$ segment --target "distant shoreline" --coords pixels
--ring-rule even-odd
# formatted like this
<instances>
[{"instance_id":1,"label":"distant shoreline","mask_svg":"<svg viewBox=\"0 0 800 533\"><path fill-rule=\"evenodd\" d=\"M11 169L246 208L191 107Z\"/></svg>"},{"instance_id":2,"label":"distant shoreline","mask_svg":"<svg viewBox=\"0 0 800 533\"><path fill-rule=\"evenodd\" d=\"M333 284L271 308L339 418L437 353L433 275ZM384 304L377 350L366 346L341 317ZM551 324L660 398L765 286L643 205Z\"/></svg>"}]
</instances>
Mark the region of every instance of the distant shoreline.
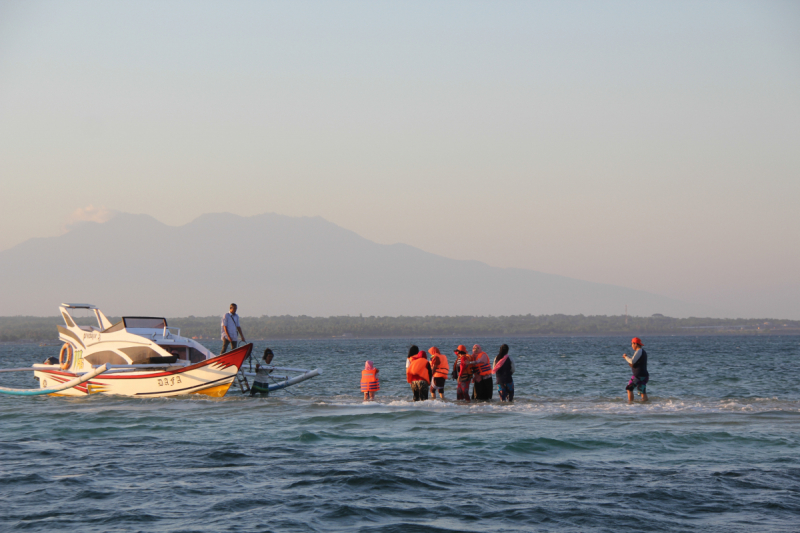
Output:
<instances>
[{"instance_id":1,"label":"distant shoreline","mask_svg":"<svg viewBox=\"0 0 800 533\"><path fill-rule=\"evenodd\" d=\"M242 325L246 338L257 339L261 342L276 340L314 340L464 338L469 337L496 338L549 337L601 337L634 335L699 337L712 336L749 336L800 335L800 321L772 319L728 319L694 318L679 319L657 315L649 317L561 315L518 315L499 317L456 316L448 317L431 316L427 317L311 317L305 316L241 317ZM62 317L0 317L0 343L46 343L57 342L56 326L62 324ZM217 341L220 335L220 317L190 317L166 318L170 326L180 327L182 335L202 341ZM80 324L89 325L94 322L89 319L81 319ZM120 318L111 318L112 322Z\"/></svg>"},{"instance_id":2,"label":"distant shoreline","mask_svg":"<svg viewBox=\"0 0 800 533\"><path fill-rule=\"evenodd\" d=\"M257 343L277 341L341 341L364 340L415 340L452 338L456 340L466 338L510 339L535 338L602 338L626 336L631 333L602 333L600 334L527 334L505 335L471 335L467 334L459 336L385 336L363 337L291 337L281 338L277 337L261 339L248 339L247 343ZM697 334L649 333L648 337L683 337L687 338L698 337L708 338L713 337L781 337L800 336L800 331L789 331L787 332L745 333L737 332L720 332ZM56 347L62 345L61 341L55 340L21 340L17 341L0 341L2 346L39 344ZM213 341L222 342L218 339L195 339L201 342Z\"/></svg>"},{"instance_id":3,"label":"distant shoreline","mask_svg":"<svg viewBox=\"0 0 800 533\"><path fill-rule=\"evenodd\" d=\"M292 341L302 342L325 341L357 341L380 340L402 340L423 342L428 339L441 341L442 337L351 337L347 338L333 337L331 338L281 338L259 339L248 339L248 342L257 343L287 342ZM505 336L489 335L454 337L452 341L457 342L464 339L504 339L509 340L531 338L543 339L548 338L556 339L587 338L600 338L619 337L623 334L573 335L525 335ZM748 334L715 334L693 335L665 334L653 334L648 337L673 337L696 338L709 338L718 337L722 338L745 337L749 338L758 337L766 338L773 337L789 337L793 336L800 337L800 331L791 333L765 334L756 335ZM0 341L0 346L28 346L34 344L39 344L43 347L57 348L62 345L61 341L50 341L46 342L36 341Z\"/></svg>"}]
</instances>

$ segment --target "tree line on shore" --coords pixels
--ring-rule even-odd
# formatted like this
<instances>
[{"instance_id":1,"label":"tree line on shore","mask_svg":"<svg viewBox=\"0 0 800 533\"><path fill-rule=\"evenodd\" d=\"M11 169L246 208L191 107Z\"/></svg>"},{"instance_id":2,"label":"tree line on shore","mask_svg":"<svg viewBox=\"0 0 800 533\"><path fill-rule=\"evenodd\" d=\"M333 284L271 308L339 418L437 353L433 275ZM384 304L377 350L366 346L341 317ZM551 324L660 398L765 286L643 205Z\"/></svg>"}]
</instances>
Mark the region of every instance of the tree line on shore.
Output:
<instances>
[{"instance_id":1,"label":"tree line on shore","mask_svg":"<svg viewBox=\"0 0 800 533\"><path fill-rule=\"evenodd\" d=\"M690 335L725 334L800 334L800 321L773 319L746 319L674 318L657 315L649 317L563 315L515 315L494 317L466 316L383 317L339 316L330 317L282 316L241 317L242 325L247 340L294 339L404 337L427 337L575 335L645 335L668 334ZM39 342L58 341L56 325L64 325L61 317L19 317L0 317L0 342ZM220 335L220 316L198 317L167 318L169 326L180 327L182 335L202 339L218 339ZM83 325L94 324L92 319L79 319L78 323Z\"/></svg>"}]
</instances>

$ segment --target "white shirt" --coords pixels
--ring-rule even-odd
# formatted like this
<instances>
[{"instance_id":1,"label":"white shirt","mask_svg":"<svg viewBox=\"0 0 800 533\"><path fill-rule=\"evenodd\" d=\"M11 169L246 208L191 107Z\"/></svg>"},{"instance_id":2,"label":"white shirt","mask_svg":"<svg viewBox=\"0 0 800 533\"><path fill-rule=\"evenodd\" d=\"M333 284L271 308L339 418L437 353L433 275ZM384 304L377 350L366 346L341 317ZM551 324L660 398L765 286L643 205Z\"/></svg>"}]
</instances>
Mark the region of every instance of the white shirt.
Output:
<instances>
[{"instance_id":1,"label":"white shirt","mask_svg":"<svg viewBox=\"0 0 800 533\"><path fill-rule=\"evenodd\" d=\"M254 382L265 384L269 384L269 374L274 370L264 368L263 366L258 368Z\"/></svg>"},{"instance_id":2,"label":"white shirt","mask_svg":"<svg viewBox=\"0 0 800 533\"><path fill-rule=\"evenodd\" d=\"M221 339L224 340L227 338L225 332L225 326L227 326L231 341L238 341L238 331L237 329L240 325L239 318L238 314L231 314L230 312L225 314L222 320L221 325Z\"/></svg>"}]
</instances>

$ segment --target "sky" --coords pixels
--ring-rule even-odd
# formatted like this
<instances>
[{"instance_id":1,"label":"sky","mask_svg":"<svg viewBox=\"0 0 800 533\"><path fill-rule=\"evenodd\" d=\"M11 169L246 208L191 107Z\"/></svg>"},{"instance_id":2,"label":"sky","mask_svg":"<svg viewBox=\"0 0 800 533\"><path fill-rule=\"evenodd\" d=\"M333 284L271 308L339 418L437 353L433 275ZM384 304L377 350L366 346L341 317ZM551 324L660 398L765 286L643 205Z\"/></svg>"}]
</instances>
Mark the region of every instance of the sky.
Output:
<instances>
[{"instance_id":1,"label":"sky","mask_svg":"<svg viewBox=\"0 0 800 533\"><path fill-rule=\"evenodd\" d=\"M116 212L146 213L169 225L182 225L207 212L320 216L378 243L406 243L446 257L479 260L498 267L518 267L643 290L723 309L726 316L800 318L800 6L798 2L582 2L297 2L0 2L0 251L32 238L58 235L80 220L106 220Z\"/></svg>"}]
</instances>

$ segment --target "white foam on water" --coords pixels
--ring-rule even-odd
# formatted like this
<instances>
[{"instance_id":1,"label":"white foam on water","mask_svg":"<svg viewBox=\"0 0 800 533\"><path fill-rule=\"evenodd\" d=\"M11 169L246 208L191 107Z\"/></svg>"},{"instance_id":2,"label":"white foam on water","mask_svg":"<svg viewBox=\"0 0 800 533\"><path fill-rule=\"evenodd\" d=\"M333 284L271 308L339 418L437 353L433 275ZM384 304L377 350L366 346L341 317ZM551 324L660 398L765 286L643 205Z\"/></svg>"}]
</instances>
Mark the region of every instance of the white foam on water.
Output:
<instances>
[{"instance_id":1,"label":"white foam on water","mask_svg":"<svg viewBox=\"0 0 800 533\"><path fill-rule=\"evenodd\" d=\"M439 400L414 402L410 400L384 398L366 402L360 399L351 399L340 397L314 401L312 405L322 407L356 407L374 411L395 411L408 410L439 411L473 413L495 413L512 412L520 414L554 415L563 414L637 414L644 413L661 414L757 413L776 412L800 414L800 401L782 400L776 397L768 398L683 399L675 398L656 398L646 403L639 402L629 403L621 398L563 399L554 399L520 400L513 403L443 401Z\"/></svg>"}]
</instances>

